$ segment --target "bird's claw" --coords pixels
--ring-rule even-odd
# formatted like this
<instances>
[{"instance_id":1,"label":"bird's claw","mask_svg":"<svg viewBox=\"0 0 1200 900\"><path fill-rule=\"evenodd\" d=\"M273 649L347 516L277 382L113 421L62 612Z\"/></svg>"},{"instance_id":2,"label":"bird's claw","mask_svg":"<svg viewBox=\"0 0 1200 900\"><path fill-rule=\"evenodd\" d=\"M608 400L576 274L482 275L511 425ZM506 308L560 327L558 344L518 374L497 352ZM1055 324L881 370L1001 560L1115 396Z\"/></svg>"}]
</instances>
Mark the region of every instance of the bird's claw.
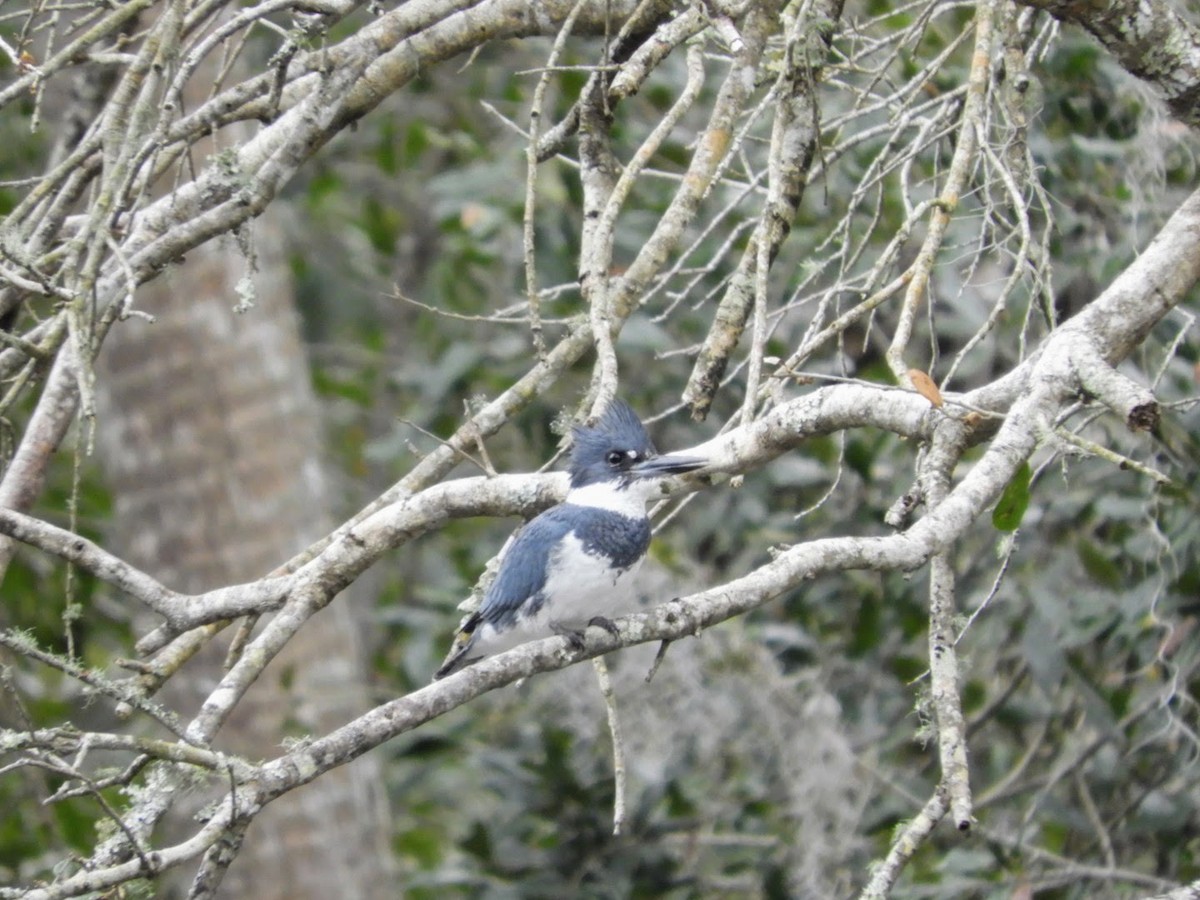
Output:
<instances>
[{"instance_id":1,"label":"bird's claw","mask_svg":"<svg viewBox=\"0 0 1200 900\"><path fill-rule=\"evenodd\" d=\"M589 627L593 626L601 628L614 637L619 637L619 630L613 621L603 616L595 616L586 623Z\"/></svg>"},{"instance_id":2,"label":"bird's claw","mask_svg":"<svg viewBox=\"0 0 1200 900\"><path fill-rule=\"evenodd\" d=\"M551 622L549 627L554 634L566 638L573 650L580 651L584 649L585 643L583 632L560 624Z\"/></svg>"},{"instance_id":3,"label":"bird's claw","mask_svg":"<svg viewBox=\"0 0 1200 900\"><path fill-rule=\"evenodd\" d=\"M603 616L594 616L586 624L583 630L571 628L560 623L551 622L549 628L556 635L566 638L573 650L579 651L585 649L585 632L587 627L598 627L604 630L614 637L619 637L619 630L613 621Z\"/></svg>"}]
</instances>

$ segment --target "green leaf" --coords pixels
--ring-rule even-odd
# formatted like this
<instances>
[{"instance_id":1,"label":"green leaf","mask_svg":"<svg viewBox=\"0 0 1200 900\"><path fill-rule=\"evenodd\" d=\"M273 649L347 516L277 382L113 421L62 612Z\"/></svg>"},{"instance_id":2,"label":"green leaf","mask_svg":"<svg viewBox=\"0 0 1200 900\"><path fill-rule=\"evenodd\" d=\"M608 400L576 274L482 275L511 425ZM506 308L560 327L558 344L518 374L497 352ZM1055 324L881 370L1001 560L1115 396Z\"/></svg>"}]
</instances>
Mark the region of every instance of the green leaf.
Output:
<instances>
[{"instance_id":1,"label":"green leaf","mask_svg":"<svg viewBox=\"0 0 1200 900\"><path fill-rule=\"evenodd\" d=\"M355 380L350 377L341 377L319 369L313 372L313 384L318 394L325 397L336 397L348 400L366 409L373 401L373 395L370 385L360 380Z\"/></svg>"},{"instance_id":2,"label":"green leaf","mask_svg":"<svg viewBox=\"0 0 1200 900\"><path fill-rule=\"evenodd\" d=\"M421 122L414 122L405 129L403 140L402 152L405 163L414 166L431 143L426 125Z\"/></svg>"},{"instance_id":3,"label":"green leaf","mask_svg":"<svg viewBox=\"0 0 1200 900\"><path fill-rule=\"evenodd\" d=\"M368 197L364 203L362 220L360 226L366 234L375 250L383 255L393 253L401 228L401 220L396 211L386 206L374 197Z\"/></svg>"},{"instance_id":4,"label":"green leaf","mask_svg":"<svg viewBox=\"0 0 1200 900\"><path fill-rule=\"evenodd\" d=\"M1029 505L1032 470L1027 461L1023 461L1006 487L992 513L992 522L996 529L1007 532L1016 531Z\"/></svg>"},{"instance_id":5,"label":"green leaf","mask_svg":"<svg viewBox=\"0 0 1200 900\"><path fill-rule=\"evenodd\" d=\"M399 853L415 862L420 868L431 869L441 862L443 855L441 835L433 828L413 828L398 835L395 841L395 848ZM484 839L486 846L486 835Z\"/></svg>"},{"instance_id":6,"label":"green leaf","mask_svg":"<svg viewBox=\"0 0 1200 900\"><path fill-rule=\"evenodd\" d=\"M493 859L493 851L491 838L488 832L480 822L476 821L473 825L471 831L461 844L463 850L485 863L490 863Z\"/></svg>"},{"instance_id":7,"label":"green leaf","mask_svg":"<svg viewBox=\"0 0 1200 900\"><path fill-rule=\"evenodd\" d=\"M309 181L307 188L307 201L311 209L316 210L321 204L325 200L343 189L343 184L341 176L329 168L317 172Z\"/></svg>"},{"instance_id":8,"label":"green leaf","mask_svg":"<svg viewBox=\"0 0 1200 900\"><path fill-rule=\"evenodd\" d=\"M1109 554L1085 537L1081 537L1078 542L1077 547L1079 558L1086 572L1092 580L1102 586L1112 590L1120 590L1124 584L1124 578L1120 566L1113 562Z\"/></svg>"},{"instance_id":9,"label":"green leaf","mask_svg":"<svg viewBox=\"0 0 1200 900\"><path fill-rule=\"evenodd\" d=\"M394 126L390 121L385 120L380 128L379 139L375 148L375 161L381 171L390 176L396 175L399 170L399 148Z\"/></svg>"}]
</instances>

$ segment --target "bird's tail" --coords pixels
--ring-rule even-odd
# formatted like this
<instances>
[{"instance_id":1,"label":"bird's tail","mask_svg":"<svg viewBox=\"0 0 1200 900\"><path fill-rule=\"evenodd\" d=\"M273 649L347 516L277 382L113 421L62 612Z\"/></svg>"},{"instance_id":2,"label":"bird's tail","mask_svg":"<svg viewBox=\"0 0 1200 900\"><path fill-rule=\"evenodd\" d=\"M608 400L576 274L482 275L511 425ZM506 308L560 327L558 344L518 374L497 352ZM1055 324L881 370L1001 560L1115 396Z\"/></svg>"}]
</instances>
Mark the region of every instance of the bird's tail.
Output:
<instances>
[{"instance_id":1,"label":"bird's tail","mask_svg":"<svg viewBox=\"0 0 1200 900\"><path fill-rule=\"evenodd\" d=\"M476 661L479 657L469 657L468 654L475 642L475 630L480 621L479 614L474 614L466 620L455 635L450 649L442 664L434 674L433 680L437 681Z\"/></svg>"}]
</instances>

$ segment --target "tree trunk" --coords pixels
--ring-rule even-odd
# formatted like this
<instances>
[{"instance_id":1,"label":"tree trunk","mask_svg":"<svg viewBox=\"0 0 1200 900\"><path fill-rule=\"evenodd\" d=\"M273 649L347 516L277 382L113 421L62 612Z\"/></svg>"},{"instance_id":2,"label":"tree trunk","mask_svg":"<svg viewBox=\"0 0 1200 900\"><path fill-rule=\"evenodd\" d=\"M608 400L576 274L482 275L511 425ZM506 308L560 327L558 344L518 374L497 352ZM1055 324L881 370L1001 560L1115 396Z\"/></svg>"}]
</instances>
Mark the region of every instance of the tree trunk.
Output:
<instances>
[{"instance_id":1,"label":"tree trunk","mask_svg":"<svg viewBox=\"0 0 1200 900\"><path fill-rule=\"evenodd\" d=\"M173 587L193 592L261 577L330 527L328 488L321 464L317 407L301 342L288 269L272 229L259 219L253 236L258 258L256 306L239 315L236 285L249 266L231 242L209 244L138 294L136 307L157 317L154 325L135 318L114 328L102 354L100 443L115 502L115 550ZM280 898L391 897L385 797L379 761L369 756L281 801L255 823L221 890L228 897ZM361 648L349 605L344 598L320 614L318 625L301 632L252 689L218 739L220 747L255 759L278 754L278 735L321 733L368 707ZM192 714L219 674L226 639L171 681L172 706Z\"/></svg>"}]
</instances>

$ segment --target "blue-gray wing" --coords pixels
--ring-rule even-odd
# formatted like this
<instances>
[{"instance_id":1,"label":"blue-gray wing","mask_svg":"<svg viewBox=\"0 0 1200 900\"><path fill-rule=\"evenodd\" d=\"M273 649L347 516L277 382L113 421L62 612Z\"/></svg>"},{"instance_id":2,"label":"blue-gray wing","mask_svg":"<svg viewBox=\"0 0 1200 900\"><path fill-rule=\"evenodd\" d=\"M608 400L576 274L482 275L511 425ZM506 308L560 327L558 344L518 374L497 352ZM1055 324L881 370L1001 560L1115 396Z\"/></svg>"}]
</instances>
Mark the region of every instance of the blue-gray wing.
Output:
<instances>
[{"instance_id":1,"label":"blue-gray wing","mask_svg":"<svg viewBox=\"0 0 1200 900\"><path fill-rule=\"evenodd\" d=\"M548 564L552 553L576 523L558 506L539 515L520 530L502 559L495 579L487 591L479 609L464 622L456 634L447 657L434 675L434 680L441 679L478 660L480 655L471 655L477 642L476 633L481 624L489 624L496 628L503 629L513 624L520 609L528 602L527 613L534 614L545 600L541 593L546 584Z\"/></svg>"},{"instance_id":2,"label":"blue-gray wing","mask_svg":"<svg viewBox=\"0 0 1200 900\"><path fill-rule=\"evenodd\" d=\"M605 559L614 569L628 569L643 557L650 540L650 527L646 517L633 518L590 507L563 504L541 514L519 531L503 558L496 577L487 591L479 609L463 623L444 662L435 674L435 680L446 676L481 658L476 649L478 628L485 623L501 631L514 625L519 615L535 615L545 602L544 591L551 561L566 536L573 533L586 553Z\"/></svg>"},{"instance_id":3,"label":"blue-gray wing","mask_svg":"<svg viewBox=\"0 0 1200 900\"><path fill-rule=\"evenodd\" d=\"M512 624L518 610L532 598L533 604L527 612L534 612L541 604L540 592L545 587L550 556L576 524L567 507L557 506L539 515L522 528L502 560L496 577L486 594L479 610L480 619L495 626L504 627Z\"/></svg>"}]
</instances>

